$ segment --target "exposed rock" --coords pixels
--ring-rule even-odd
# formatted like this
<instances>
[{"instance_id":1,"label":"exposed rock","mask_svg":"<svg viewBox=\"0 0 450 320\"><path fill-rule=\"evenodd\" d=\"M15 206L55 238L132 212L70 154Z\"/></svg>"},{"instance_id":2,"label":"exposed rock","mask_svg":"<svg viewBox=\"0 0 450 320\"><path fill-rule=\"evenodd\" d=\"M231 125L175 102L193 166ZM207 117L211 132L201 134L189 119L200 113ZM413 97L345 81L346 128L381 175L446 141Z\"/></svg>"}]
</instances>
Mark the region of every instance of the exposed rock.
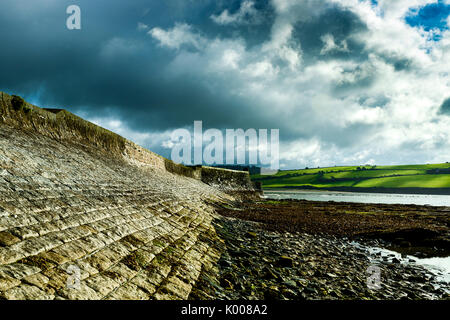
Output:
<instances>
[{"instance_id":1,"label":"exposed rock","mask_svg":"<svg viewBox=\"0 0 450 320\"><path fill-rule=\"evenodd\" d=\"M293 259L289 257L285 256L280 256L277 261L277 265L281 266L282 267L293 267Z\"/></svg>"},{"instance_id":2,"label":"exposed rock","mask_svg":"<svg viewBox=\"0 0 450 320\"><path fill-rule=\"evenodd\" d=\"M237 219L221 217L215 221L216 231L226 242L219 247L223 254L217 269L210 273L204 272L200 279L208 279L208 281L200 280L191 294L190 299L258 299L282 300L325 299L329 300L342 299L441 299L450 298L448 288L435 275L429 274L428 270L419 265L406 263L392 263L392 257L385 262L377 253L371 254L364 244L355 245L343 238L316 234L279 232L263 230L262 225ZM250 229L258 234L258 238L248 238L245 248L252 248L251 258L241 255L228 255L227 252L234 250L234 246ZM381 269L381 288L372 289L368 287L368 267L375 265ZM232 263L220 263L224 257ZM230 281L233 285L233 291L227 287ZM245 260L247 266L242 266ZM279 261L283 261L280 266Z\"/></svg>"}]
</instances>

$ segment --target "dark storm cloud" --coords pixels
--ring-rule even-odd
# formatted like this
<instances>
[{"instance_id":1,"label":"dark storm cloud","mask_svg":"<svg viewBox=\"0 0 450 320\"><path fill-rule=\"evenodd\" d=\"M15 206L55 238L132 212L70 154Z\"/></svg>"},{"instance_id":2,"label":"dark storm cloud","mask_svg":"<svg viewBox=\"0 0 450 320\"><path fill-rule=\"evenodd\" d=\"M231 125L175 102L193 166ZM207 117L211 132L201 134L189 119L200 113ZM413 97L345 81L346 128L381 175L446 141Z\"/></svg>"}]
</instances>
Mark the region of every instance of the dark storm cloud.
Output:
<instances>
[{"instance_id":1,"label":"dark storm cloud","mask_svg":"<svg viewBox=\"0 0 450 320\"><path fill-rule=\"evenodd\" d=\"M195 120L202 119L208 127L228 128L241 127L281 128L286 139L304 136L281 117L277 121L246 98L228 95L230 79L206 79L201 76L167 76L167 66L177 54L161 47L146 34L137 31L137 23L142 22L150 27L172 27L175 21L181 21L195 25L205 37L232 37L233 32L246 40L246 45L266 41L269 37L273 16L273 9L267 1L256 2L255 6L264 16L258 28L247 25L228 28L215 24L210 17L228 8L232 15L241 4L236 0L232 3L209 1L192 2L188 5L182 1L138 1L78 1L82 11L82 30L70 31L65 28L66 8L73 1L49 1L47 7L22 1L6 1L0 13L0 34L7 45L0 53L0 58L3 64L0 88L11 93L17 93L44 106L65 108L75 112L82 111L90 117L106 116L118 116L129 126L137 130L160 130L189 125ZM326 21L322 32L331 32L339 40L343 39L361 25L347 12L340 13L337 7L332 7L322 16ZM311 53L317 49L315 41L305 39L305 50ZM305 33L317 28L317 24L304 25ZM217 90L211 91L209 83L216 83ZM311 37L320 37L319 32ZM343 26L333 27L337 23Z\"/></svg>"},{"instance_id":2,"label":"dark storm cloud","mask_svg":"<svg viewBox=\"0 0 450 320\"><path fill-rule=\"evenodd\" d=\"M257 12L257 17L245 17L244 21L240 23L232 23L225 25L221 25L214 22L211 16L219 16L224 10L228 10L229 14L232 15L236 14L239 10L243 1L244 0L226 0L224 1L217 1L215 8L210 12L205 12L204 16L200 18L196 23L202 25L202 29L207 36L214 37L218 36L222 37L231 38L238 36L245 38L247 46L251 48L252 47L260 44L269 39L273 23L275 18L275 14L272 5L270 4L270 0L259 0L254 2L254 8Z\"/></svg>"},{"instance_id":3,"label":"dark storm cloud","mask_svg":"<svg viewBox=\"0 0 450 320\"><path fill-rule=\"evenodd\" d=\"M144 24L150 29L154 27L169 29L177 22L190 24L207 39L243 38L248 50L269 40L274 17L273 9L267 0L254 3L260 15L256 26L252 24L233 24L226 26L218 25L211 19L211 15L217 15L226 9L233 15L242 1L157 1L78 1L82 11L82 30L70 31L65 28L65 9L72 1L50 1L47 7L31 5L28 15L22 14L24 2L6 2L4 10L0 11L0 34L8 45L0 53L0 60L4 63L2 72L7 76L0 78L0 89L15 94L20 94L42 106L64 108L76 113L81 112L89 118L112 117L121 119L126 126L136 131L154 132L192 125L194 120L203 120L205 128L279 128L281 140L288 142L313 136L341 145L352 145L357 141L348 131L357 131L360 137L370 133L369 127L362 124L345 129L321 123L311 111L305 110L294 115L280 114L274 117L271 109L248 97L228 94L238 86L238 80L225 76L217 77L204 75L201 64L196 73L169 75L167 69L179 52L169 50L143 32L137 30L138 21ZM328 59L333 57L363 59L360 46L349 36L365 28L363 23L353 14L337 6L329 6L318 18L296 26L293 38L301 44L306 60L313 58L323 46L321 35L332 34L338 43L344 40L348 42L349 53L330 52L321 58ZM167 156L162 149L157 147L156 151ZM360 86L368 80L360 79ZM341 90L348 85L342 83Z\"/></svg>"},{"instance_id":4,"label":"dark storm cloud","mask_svg":"<svg viewBox=\"0 0 450 320\"><path fill-rule=\"evenodd\" d=\"M368 60L370 52L366 50L365 45L357 36L367 31L367 25L356 14L345 8L337 4L329 4L315 19L309 19L296 23L294 27L293 37L298 40L302 47L303 57L305 64L312 64L318 61L342 60L356 63L357 67L344 69L343 74L352 75L355 79L352 81L343 81L336 83L333 89L333 93L338 97L346 96L351 93L362 88L366 88L372 85L376 78L376 74L364 71L361 65ZM334 46L326 50L326 44L328 38Z\"/></svg>"},{"instance_id":5,"label":"dark storm cloud","mask_svg":"<svg viewBox=\"0 0 450 320\"><path fill-rule=\"evenodd\" d=\"M450 98L447 98L442 104L440 107L439 112L441 114L450 115Z\"/></svg>"},{"instance_id":6,"label":"dark storm cloud","mask_svg":"<svg viewBox=\"0 0 450 320\"><path fill-rule=\"evenodd\" d=\"M377 77L377 75L371 72L367 72L364 68L365 67L357 66L356 67L348 70L343 70L342 74L351 76L352 80L345 81L345 80L338 83L334 86L334 93L338 96L346 96L355 91L358 91L364 88L368 88L373 84Z\"/></svg>"},{"instance_id":7,"label":"dark storm cloud","mask_svg":"<svg viewBox=\"0 0 450 320\"><path fill-rule=\"evenodd\" d=\"M21 95L40 106L64 108L92 119L120 120L123 133L161 133L174 128L192 126L194 120L203 120L205 128L278 128L283 142L317 140L319 145L342 148L363 145L380 130L387 116L382 113L395 108L396 92L384 93L390 88L379 86L384 75L381 61L390 65L402 76L421 66L401 50L393 50L396 54L389 53L390 44L380 44L378 40L364 36L373 34L356 10L330 1L290 0L79 0L2 0L0 6L1 67L0 90ZM66 29L66 7L77 3L82 9L82 30L70 31ZM189 33L175 36L175 46L170 41L176 27ZM245 15L239 16L244 2L254 7ZM225 11L229 17L241 17L222 22L212 17L220 17ZM441 108L442 113L450 114L448 101ZM161 33L159 38L150 32L157 29ZM156 147L155 151L168 155ZM169 43L163 41L168 35Z\"/></svg>"},{"instance_id":8,"label":"dark storm cloud","mask_svg":"<svg viewBox=\"0 0 450 320\"><path fill-rule=\"evenodd\" d=\"M301 43L305 61L310 64L309 60L324 59L351 59L357 61L363 61L367 59L367 53L364 49L364 45L357 40L354 36L367 30L366 24L356 15L352 12L343 8L338 4L328 5L329 6L313 19L309 19L295 23L293 37ZM336 44L346 43L346 50L332 50L324 54L322 50L324 46L323 37L330 34Z\"/></svg>"},{"instance_id":9,"label":"dark storm cloud","mask_svg":"<svg viewBox=\"0 0 450 320\"><path fill-rule=\"evenodd\" d=\"M220 91L212 92L206 88L204 79L172 77L166 77L166 67L176 54L160 47L147 34L137 31L137 23L142 22L149 26L170 27L177 21L195 24L205 35L231 37L233 32L256 43L266 40L270 32L271 8L266 0L255 5L269 18L258 28L245 27L224 28L214 23L209 16L219 13L225 6L225 2L207 1L146 1L142 0L128 1L77 1L82 11L82 30L70 31L65 28L66 9L73 1L49 1L46 7L20 0L3 2L0 14L0 35L5 46L0 51L3 75L0 79L0 90L21 94L45 106L66 108L73 111L82 110L90 116L118 115L133 128L157 130L187 125L200 118L212 126L225 127L264 124L243 108L245 101L235 99ZM239 6L239 1L233 1L231 13Z\"/></svg>"},{"instance_id":10,"label":"dark storm cloud","mask_svg":"<svg viewBox=\"0 0 450 320\"><path fill-rule=\"evenodd\" d=\"M411 70L414 66L413 61L410 59L403 57L390 53L380 53L379 56L381 58L388 64L392 65L394 67L395 71L406 71Z\"/></svg>"},{"instance_id":11,"label":"dark storm cloud","mask_svg":"<svg viewBox=\"0 0 450 320\"><path fill-rule=\"evenodd\" d=\"M387 97L383 95L375 96L363 95L358 98L358 102L361 106L365 106L373 108L376 107L383 107L387 105L390 101L391 100Z\"/></svg>"}]
</instances>

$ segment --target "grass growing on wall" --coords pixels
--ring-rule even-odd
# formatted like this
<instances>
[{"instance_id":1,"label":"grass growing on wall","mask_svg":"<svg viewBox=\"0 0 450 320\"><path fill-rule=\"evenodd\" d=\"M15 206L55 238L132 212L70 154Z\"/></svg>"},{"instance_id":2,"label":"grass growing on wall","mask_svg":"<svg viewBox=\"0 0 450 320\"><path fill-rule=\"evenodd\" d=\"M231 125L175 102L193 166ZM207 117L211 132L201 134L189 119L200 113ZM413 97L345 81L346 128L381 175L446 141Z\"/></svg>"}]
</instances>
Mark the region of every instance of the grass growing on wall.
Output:
<instances>
[{"instance_id":1,"label":"grass growing on wall","mask_svg":"<svg viewBox=\"0 0 450 320\"><path fill-rule=\"evenodd\" d=\"M73 141L87 141L107 151L120 152L124 151L126 139L121 136L81 118L63 109L43 109L28 103L21 97L16 95L11 96L2 92L1 107L3 120L11 125L24 129L32 129L51 137Z\"/></svg>"}]
</instances>

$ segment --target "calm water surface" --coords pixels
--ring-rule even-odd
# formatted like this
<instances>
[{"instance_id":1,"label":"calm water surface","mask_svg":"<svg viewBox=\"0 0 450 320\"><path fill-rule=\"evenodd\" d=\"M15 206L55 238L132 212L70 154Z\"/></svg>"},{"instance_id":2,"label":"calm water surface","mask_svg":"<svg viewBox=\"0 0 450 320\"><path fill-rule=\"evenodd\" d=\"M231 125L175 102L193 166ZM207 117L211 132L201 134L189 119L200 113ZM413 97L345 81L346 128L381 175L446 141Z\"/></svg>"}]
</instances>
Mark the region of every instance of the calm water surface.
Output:
<instances>
[{"instance_id":1,"label":"calm water surface","mask_svg":"<svg viewBox=\"0 0 450 320\"><path fill-rule=\"evenodd\" d=\"M267 190L263 192L265 197L271 199L294 199L316 201L329 201L344 202L393 204L411 204L420 205L443 206L450 206L450 195L435 195L413 194L362 193L350 192L322 191L298 190Z\"/></svg>"}]
</instances>

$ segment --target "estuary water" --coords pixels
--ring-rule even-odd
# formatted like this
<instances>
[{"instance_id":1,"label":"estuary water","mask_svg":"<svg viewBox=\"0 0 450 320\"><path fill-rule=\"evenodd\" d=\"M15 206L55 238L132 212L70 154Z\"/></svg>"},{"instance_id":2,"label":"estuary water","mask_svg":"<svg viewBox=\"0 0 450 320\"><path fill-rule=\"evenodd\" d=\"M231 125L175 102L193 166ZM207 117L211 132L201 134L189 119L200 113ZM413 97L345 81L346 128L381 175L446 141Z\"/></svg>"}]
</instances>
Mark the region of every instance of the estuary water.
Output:
<instances>
[{"instance_id":1,"label":"estuary water","mask_svg":"<svg viewBox=\"0 0 450 320\"><path fill-rule=\"evenodd\" d=\"M325 201L348 202L360 203L403 204L427 205L434 206L450 206L450 195L436 195L414 194L400 194L378 193L341 192L334 191L298 190L264 190L264 196L269 199L292 199L316 201Z\"/></svg>"}]
</instances>

